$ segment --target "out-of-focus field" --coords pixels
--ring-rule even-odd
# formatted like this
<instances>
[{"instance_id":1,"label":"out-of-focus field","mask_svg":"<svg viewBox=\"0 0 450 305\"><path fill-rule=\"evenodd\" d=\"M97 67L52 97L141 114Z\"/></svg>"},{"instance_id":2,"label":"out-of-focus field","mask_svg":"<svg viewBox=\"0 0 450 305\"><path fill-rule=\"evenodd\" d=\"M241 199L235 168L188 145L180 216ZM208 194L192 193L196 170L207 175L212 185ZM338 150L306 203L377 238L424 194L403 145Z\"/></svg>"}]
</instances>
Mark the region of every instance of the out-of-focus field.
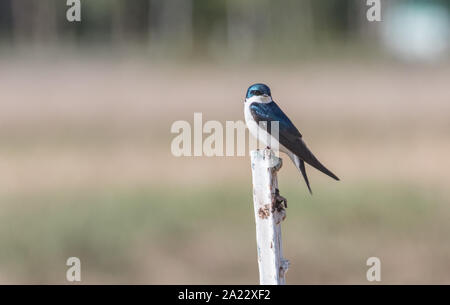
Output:
<instances>
[{"instance_id":1,"label":"out-of-focus field","mask_svg":"<svg viewBox=\"0 0 450 305\"><path fill-rule=\"evenodd\" d=\"M82 282L87 283L153 283L184 284L258 283L249 157L172 157L170 125L177 120L193 121L193 112L203 112L203 120L243 120L243 101L246 88L253 82L265 82L271 86L274 98L298 126L311 150L343 180L337 183L308 167L314 195L309 195L299 175L286 157L280 176L281 193L289 200L288 217L283 226L285 255L291 262L287 283L366 283L366 258L377 255L382 261L382 283L450 283L450 193L449 189L450 157L450 66L404 66L394 63L346 61L270 66L247 66L154 64L142 59L55 57L49 59L1 58L0 75L0 283L66 283L66 259L71 256L80 257L82 264Z\"/></svg>"}]
</instances>

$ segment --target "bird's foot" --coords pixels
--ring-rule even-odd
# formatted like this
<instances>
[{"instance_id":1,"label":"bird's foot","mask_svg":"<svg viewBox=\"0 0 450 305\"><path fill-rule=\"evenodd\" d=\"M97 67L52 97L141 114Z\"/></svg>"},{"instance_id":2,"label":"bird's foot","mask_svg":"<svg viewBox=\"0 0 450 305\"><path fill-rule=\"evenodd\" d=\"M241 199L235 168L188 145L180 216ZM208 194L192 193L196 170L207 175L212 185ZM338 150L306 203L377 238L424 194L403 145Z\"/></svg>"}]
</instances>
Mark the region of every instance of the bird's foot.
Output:
<instances>
[{"instance_id":1,"label":"bird's foot","mask_svg":"<svg viewBox=\"0 0 450 305\"><path fill-rule=\"evenodd\" d=\"M275 190L274 202L272 204L272 212L275 212L275 210L279 212L285 211L284 210L286 207L287 209L287 199L280 195L279 189L277 187Z\"/></svg>"}]
</instances>

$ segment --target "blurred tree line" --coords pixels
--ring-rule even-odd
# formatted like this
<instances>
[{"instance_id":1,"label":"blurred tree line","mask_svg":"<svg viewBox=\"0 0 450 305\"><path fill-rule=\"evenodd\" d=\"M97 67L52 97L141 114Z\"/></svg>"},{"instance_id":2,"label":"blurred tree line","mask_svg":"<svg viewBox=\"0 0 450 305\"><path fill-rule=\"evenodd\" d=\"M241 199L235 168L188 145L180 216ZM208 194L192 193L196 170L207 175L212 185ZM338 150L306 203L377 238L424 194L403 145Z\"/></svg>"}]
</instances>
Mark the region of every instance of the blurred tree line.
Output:
<instances>
[{"instance_id":1,"label":"blurred tree line","mask_svg":"<svg viewBox=\"0 0 450 305\"><path fill-rule=\"evenodd\" d=\"M87 45L100 46L147 48L157 52L178 55L199 55L204 56L209 54L228 55L232 54L249 55L264 48L266 54L285 54L303 52L314 52L316 48L332 43L346 44L370 42L371 34L371 25L366 19L366 0L281 0L277 1L263 0L97 0L81 0L81 22L70 23L66 20L67 0L0 0L0 46L18 47L22 45L65 45L74 47ZM382 1L383 8L391 4L386 1Z\"/></svg>"}]
</instances>

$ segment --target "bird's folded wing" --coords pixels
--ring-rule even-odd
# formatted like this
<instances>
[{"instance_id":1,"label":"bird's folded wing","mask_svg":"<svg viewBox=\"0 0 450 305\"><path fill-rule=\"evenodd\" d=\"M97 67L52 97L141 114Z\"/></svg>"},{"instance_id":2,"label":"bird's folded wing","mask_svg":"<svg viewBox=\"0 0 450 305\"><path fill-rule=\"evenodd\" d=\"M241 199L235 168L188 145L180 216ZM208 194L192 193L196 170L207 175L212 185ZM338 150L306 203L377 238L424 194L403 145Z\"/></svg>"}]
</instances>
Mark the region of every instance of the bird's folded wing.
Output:
<instances>
[{"instance_id":1,"label":"bird's folded wing","mask_svg":"<svg viewBox=\"0 0 450 305\"><path fill-rule=\"evenodd\" d=\"M274 101L265 104L263 103L252 103L249 108L252 115L254 119L258 124L261 122L267 122L267 130L272 136L277 136L272 134L271 129L271 123L276 121L279 125L279 135L284 137L289 140L294 141L302 137L300 133L294 125L290 120L278 106Z\"/></svg>"},{"instance_id":2,"label":"bird's folded wing","mask_svg":"<svg viewBox=\"0 0 450 305\"><path fill-rule=\"evenodd\" d=\"M271 123L275 121L279 121L279 132L278 139L281 144L307 163L322 172L339 181L339 178L326 168L312 153L308 148L302 139L302 135L300 133L290 120L278 106L274 101L270 103L254 103L250 105L250 111L254 119L258 124L261 122L267 122L267 132L276 137L277 135L273 134L271 128Z\"/></svg>"}]
</instances>

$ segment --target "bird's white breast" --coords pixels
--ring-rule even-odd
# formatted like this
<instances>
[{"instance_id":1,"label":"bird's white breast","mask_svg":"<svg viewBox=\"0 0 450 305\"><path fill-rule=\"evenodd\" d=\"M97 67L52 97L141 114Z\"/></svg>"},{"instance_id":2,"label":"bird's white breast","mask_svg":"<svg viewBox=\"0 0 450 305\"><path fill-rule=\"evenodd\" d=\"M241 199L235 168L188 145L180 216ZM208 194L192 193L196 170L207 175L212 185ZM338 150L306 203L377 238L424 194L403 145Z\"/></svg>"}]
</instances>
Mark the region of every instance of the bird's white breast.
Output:
<instances>
[{"instance_id":1,"label":"bird's white breast","mask_svg":"<svg viewBox=\"0 0 450 305\"><path fill-rule=\"evenodd\" d=\"M247 126L251 135L256 138L267 146L271 146L273 149L276 145L280 151L287 152L288 150L281 144L280 144L276 138L267 133L265 129L260 127L258 123L254 120L253 116L250 110L250 105L255 102L260 103L269 103L273 100L269 97L255 96L247 100L244 105L244 115ZM271 145L268 144L268 139L270 138Z\"/></svg>"},{"instance_id":2,"label":"bird's white breast","mask_svg":"<svg viewBox=\"0 0 450 305\"><path fill-rule=\"evenodd\" d=\"M256 139L258 136L258 129L259 127L257 123L254 119L251 113L250 108L251 102L247 100L244 105L244 114L246 123L252 136L254 136Z\"/></svg>"}]
</instances>

